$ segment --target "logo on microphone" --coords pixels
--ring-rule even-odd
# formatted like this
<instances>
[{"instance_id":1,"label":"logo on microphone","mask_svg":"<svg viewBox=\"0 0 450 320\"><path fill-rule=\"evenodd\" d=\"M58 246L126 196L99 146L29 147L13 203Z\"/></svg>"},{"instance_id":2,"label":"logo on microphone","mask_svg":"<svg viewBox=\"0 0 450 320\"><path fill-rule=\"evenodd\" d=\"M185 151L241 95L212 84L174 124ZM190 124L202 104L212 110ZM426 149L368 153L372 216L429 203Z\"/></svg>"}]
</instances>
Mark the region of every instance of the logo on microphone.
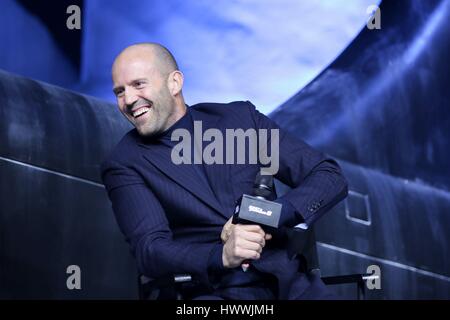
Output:
<instances>
[{"instance_id":1,"label":"logo on microphone","mask_svg":"<svg viewBox=\"0 0 450 320\"><path fill-rule=\"evenodd\" d=\"M273 211L269 210L266 211L262 209L262 208L251 205L248 208L249 212L253 212L261 214L268 216L271 216Z\"/></svg>"}]
</instances>

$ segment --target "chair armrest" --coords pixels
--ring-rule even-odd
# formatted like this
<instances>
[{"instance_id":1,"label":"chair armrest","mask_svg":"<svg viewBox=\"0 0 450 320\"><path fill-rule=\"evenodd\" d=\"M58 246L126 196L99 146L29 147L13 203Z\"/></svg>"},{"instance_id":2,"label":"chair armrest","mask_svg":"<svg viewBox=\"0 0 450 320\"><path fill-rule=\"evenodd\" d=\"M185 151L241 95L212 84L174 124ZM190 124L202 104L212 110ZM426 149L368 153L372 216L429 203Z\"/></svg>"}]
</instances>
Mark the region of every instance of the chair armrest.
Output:
<instances>
[{"instance_id":1,"label":"chair armrest","mask_svg":"<svg viewBox=\"0 0 450 320\"><path fill-rule=\"evenodd\" d=\"M378 279L379 277L378 275L368 274L350 274L348 275L331 276L325 277L321 277L322 281L327 285L343 284L350 283L356 283L365 281L371 279Z\"/></svg>"},{"instance_id":2,"label":"chair armrest","mask_svg":"<svg viewBox=\"0 0 450 320\"><path fill-rule=\"evenodd\" d=\"M369 274L350 274L348 275L331 276L325 277L321 277L322 281L327 285L345 284L348 283L357 283L366 280L368 276L372 276Z\"/></svg>"},{"instance_id":3,"label":"chair armrest","mask_svg":"<svg viewBox=\"0 0 450 320\"><path fill-rule=\"evenodd\" d=\"M192 275L188 274L178 274L174 275L169 275L155 279L150 278L143 275L138 275L139 296L141 300L147 300L145 299L156 300L160 295L163 291L165 296L172 296L178 299L180 286L184 283L188 283L193 281Z\"/></svg>"}]
</instances>

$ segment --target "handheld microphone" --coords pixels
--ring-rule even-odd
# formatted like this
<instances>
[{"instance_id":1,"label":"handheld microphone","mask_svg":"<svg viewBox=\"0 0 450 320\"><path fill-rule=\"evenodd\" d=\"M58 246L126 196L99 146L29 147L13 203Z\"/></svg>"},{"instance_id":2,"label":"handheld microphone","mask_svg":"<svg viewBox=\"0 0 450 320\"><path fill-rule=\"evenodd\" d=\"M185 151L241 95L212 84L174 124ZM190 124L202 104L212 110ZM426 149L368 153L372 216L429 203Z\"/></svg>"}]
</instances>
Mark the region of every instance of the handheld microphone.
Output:
<instances>
[{"instance_id":1,"label":"handheld microphone","mask_svg":"<svg viewBox=\"0 0 450 320\"><path fill-rule=\"evenodd\" d=\"M234 224L256 224L261 226L265 232L269 232L274 229L278 228L282 208L281 204L271 201L275 199L273 176L269 175L262 175L258 171L253 188L253 195L243 194L241 198L238 200L232 222ZM249 261L245 261L242 266L244 273L248 268L243 265L249 265Z\"/></svg>"}]
</instances>

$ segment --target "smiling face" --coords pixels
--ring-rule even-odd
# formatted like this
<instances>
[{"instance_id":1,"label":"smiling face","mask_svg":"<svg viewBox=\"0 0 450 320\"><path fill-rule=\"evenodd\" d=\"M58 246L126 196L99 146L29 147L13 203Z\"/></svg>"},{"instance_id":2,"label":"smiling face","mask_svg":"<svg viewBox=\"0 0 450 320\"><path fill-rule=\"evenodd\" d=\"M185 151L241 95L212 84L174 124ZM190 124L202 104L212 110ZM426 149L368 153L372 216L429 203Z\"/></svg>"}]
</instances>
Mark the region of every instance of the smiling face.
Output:
<instances>
[{"instance_id":1,"label":"smiling face","mask_svg":"<svg viewBox=\"0 0 450 320\"><path fill-rule=\"evenodd\" d=\"M140 135L148 137L156 135L166 130L184 114L185 108L184 102L181 95L182 80L182 74L176 70L171 71L162 65L163 61L156 55L154 49L143 46L133 46L124 50L115 60L112 71L112 77L114 86L113 90L116 96L118 105L121 112L135 127Z\"/></svg>"}]
</instances>

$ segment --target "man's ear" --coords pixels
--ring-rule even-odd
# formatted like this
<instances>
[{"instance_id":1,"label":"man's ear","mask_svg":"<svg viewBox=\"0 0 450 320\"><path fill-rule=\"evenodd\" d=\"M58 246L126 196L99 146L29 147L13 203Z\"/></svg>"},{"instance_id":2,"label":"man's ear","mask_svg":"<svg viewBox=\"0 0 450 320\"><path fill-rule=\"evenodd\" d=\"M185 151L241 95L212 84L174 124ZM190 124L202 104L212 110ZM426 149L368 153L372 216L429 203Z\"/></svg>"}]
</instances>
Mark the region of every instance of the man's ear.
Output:
<instances>
[{"instance_id":1,"label":"man's ear","mask_svg":"<svg viewBox=\"0 0 450 320\"><path fill-rule=\"evenodd\" d=\"M170 93L174 96L180 93L182 89L183 85L184 77L181 71L177 70L172 72L171 72L168 78L168 87L170 91Z\"/></svg>"}]
</instances>

